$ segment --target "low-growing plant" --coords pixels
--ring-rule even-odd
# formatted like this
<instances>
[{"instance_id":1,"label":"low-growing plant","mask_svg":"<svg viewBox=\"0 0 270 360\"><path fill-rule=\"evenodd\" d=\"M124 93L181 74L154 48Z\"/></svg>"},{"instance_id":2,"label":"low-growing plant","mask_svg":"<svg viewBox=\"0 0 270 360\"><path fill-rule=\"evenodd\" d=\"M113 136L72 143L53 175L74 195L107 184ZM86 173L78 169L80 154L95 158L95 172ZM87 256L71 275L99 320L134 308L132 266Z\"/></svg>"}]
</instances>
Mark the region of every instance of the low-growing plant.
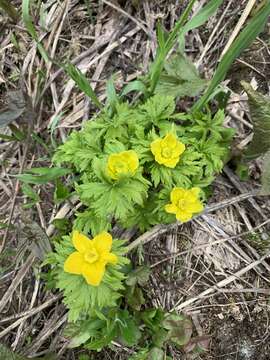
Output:
<instances>
[{"instance_id":1,"label":"low-growing plant","mask_svg":"<svg viewBox=\"0 0 270 360\"><path fill-rule=\"evenodd\" d=\"M142 268L132 269L127 254L126 241L111 238L114 226L141 231L147 230L156 224L170 224L178 221L184 223L201 213L210 193L210 186L227 161L234 131L224 126L225 113L222 107L213 111L207 101L217 93L217 86L223 79L230 65L244 47L249 45L257 35L270 13L270 7L268 3L254 17L235 41L220 63L212 80L208 82L201 78L194 66L183 54L178 52L167 58L179 36L181 50L183 46L183 37L186 31L202 24L217 8L217 2L213 0L193 19L187 22L189 11L195 1L191 2L172 32L168 34L158 26L158 52L148 74L127 85L118 95L111 79L107 85L107 103L103 105L93 91L86 77L77 68L70 64L64 66L65 71L100 111L85 123L80 131L73 131L65 143L59 146L52 160L57 167L48 173L38 169L30 174L23 174L19 177L26 182L38 183L48 176L55 180L66 173L74 173L74 192L84 206L76 215L71 234L55 238L54 251L48 255L45 263L52 267L48 276L50 286L60 289L63 293L64 302L68 309L69 324L65 334L71 338L70 347L83 345L86 349L99 351L106 346L113 346L113 340L136 349L130 359L164 359L166 344L173 344L187 351L207 351L207 337L192 337L192 323L186 316L147 307L147 294L142 290L149 277L149 269ZM199 97L190 111L180 112L177 106L177 98L185 96L197 96L207 87L205 94ZM70 192L63 191L58 180L63 200ZM135 92L137 96L130 98L130 92ZM30 194L30 189L25 187L24 192Z\"/></svg>"}]
</instances>

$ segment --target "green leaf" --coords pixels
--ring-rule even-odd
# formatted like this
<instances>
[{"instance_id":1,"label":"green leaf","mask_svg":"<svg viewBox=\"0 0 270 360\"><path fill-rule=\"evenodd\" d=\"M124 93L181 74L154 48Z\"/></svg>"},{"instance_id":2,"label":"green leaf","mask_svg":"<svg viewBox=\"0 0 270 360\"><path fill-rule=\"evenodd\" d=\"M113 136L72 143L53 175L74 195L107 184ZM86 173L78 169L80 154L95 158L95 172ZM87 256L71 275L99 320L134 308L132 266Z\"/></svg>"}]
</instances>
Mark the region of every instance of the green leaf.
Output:
<instances>
[{"instance_id":1,"label":"green leaf","mask_svg":"<svg viewBox=\"0 0 270 360\"><path fill-rule=\"evenodd\" d=\"M200 78L196 69L192 62L188 58L183 55L179 53L180 54L175 55L169 60L165 63L164 70L161 74L160 79L157 85L155 92L159 94L176 97L191 96L196 96L204 89L206 85L206 81Z\"/></svg>"},{"instance_id":2,"label":"green leaf","mask_svg":"<svg viewBox=\"0 0 270 360\"><path fill-rule=\"evenodd\" d=\"M137 311L140 311L141 307L141 306L145 304L145 298L144 298L142 289L137 286L133 287L128 287L127 290L125 297L128 304L131 308Z\"/></svg>"},{"instance_id":3,"label":"green leaf","mask_svg":"<svg viewBox=\"0 0 270 360\"><path fill-rule=\"evenodd\" d=\"M26 207L30 207L35 204L39 202L40 201L40 197L39 196L33 189L33 188L26 183L23 183L21 187L22 192L30 199L33 201L29 204L27 204L28 206Z\"/></svg>"},{"instance_id":4,"label":"green leaf","mask_svg":"<svg viewBox=\"0 0 270 360\"><path fill-rule=\"evenodd\" d=\"M45 184L54 180L55 180L60 177L68 174L72 171L69 169L55 167L53 168L36 168L30 169L24 174L19 175L15 175L16 178L23 182L35 184Z\"/></svg>"},{"instance_id":5,"label":"green leaf","mask_svg":"<svg viewBox=\"0 0 270 360\"><path fill-rule=\"evenodd\" d=\"M165 329L169 330L168 337L169 340L180 346L186 345L190 340L192 335L192 323L190 319L183 315L174 314L172 313L167 316L163 322L163 325Z\"/></svg>"},{"instance_id":6,"label":"green leaf","mask_svg":"<svg viewBox=\"0 0 270 360\"><path fill-rule=\"evenodd\" d=\"M261 183L262 183L262 187L260 191L260 195L270 195L270 151L268 151L263 160Z\"/></svg>"},{"instance_id":7,"label":"green leaf","mask_svg":"<svg viewBox=\"0 0 270 360\"><path fill-rule=\"evenodd\" d=\"M235 40L231 46L228 50L224 55L220 62L210 83L204 94L194 105L192 109L195 112L201 109L205 105L220 82L223 81L234 60L240 55L243 50L250 46L250 45L263 30L265 26L269 16L270 12L270 1L268 0L265 4L254 16L248 23Z\"/></svg>"},{"instance_id":8,"label":"green leaf","mask_svg":"<svg viewBox=\"0 0 270 360\"><path fill-rule=\"evenodd\" d=\"M125 96L131 92L135 91L139 93L142 93L143 95L147 95L147 88L144 83L140 80L136 80L129 82L123 89L121 95L122 97Z\"/></svg>"},{"instance_id":9,"label":"green leaf","mask_svg":"<svg viewBox=\"0 0 270 360\"><path fill-rule=\"evenodd\" d=\"M23 0L22 3L22 18L25 26L27 30L33 39L37 43L37 47L41 55L47 64L48 60L49 62L49 57L46 51L42 45L39 41L38 36L36 32L35 28L33 24L31 15L30 14L30 6L31 0Z\"/></svg>"},{"instance_id":10,"label":"green leaf","mask_svg":"<svg viewBox=\"0 0 270 360\"><path fill-rule=\"evenodd\" d=\"M179 32L179 45L181 52L184 52L185 42L184 38L186 33L195 28L199 27L205 23L209 18L211 16L216 12L218 8L223 2L223 0L210 0L202 9L185 24Z\"/></svg>"},{"instance_id":11,"label":"green leaf","mask_svg":"<svg viewBox=\"0 0 270 360\"><path fill-rule=\"evenodd\" d=\"M119 316L118 323L120 327L121 336L124 343L128 346L132 346L138 343L138 341L141 337L141 333L137 324L136 323L134 318L129 314L127 310L123 310L118 312Z\"/></svg>"},{"instance_id":12,"label":"green leaf","mask_svg":"<svg viewBox=\"0 0 270 360\"><path fill-rule=\"evenodd\" d=\"M74 322L81 318L92 314L95 309L100 311L106 307L115 307L118 299L122 296L121 292L124 288L122 283L125 278L125 276L122 271L122 267L130 261L124 256L125 250L123 241L114 239L113 242L111 251L117 256L118 260L117 265L107 265L105 274L100 285L98 286L92 286L88 284L82 276L68 273L63 270L64 263L69 255L75 251L72 241L70 236L64 236L60 241L55 243L55 252L47 254L46 264L51 264L52 266L51 273L54 277L56 281L56 287L63 291L63 302L69 310L68 317L70 322Z\"/></svg>"},{"instance_id":13,"label":"green leaf","mask_svg":"<svg viewBox=\"0 0 270 360\"><path fill-rule=\"evenodd\" d=\"M88 80L84 74L76 67L73 64L69 63L64 66L64 69L66 72L74 81L81 91L83 91L93 102L99 109L102 109L103 107L91 86Z\"/></svg>"},{"instance_id":14,"label":"green leaf","mask_svg":"<svg viewBox=\"0 0 270 360\"><path fill-rule=\"evenodd\" d=\"M116 105L119 101L119 98L116 92L113 80L113 77L112 77L107 81L106 86L106 91L107 103L111 108L114 112L115 110Z\"/></svg>"},{"instance_id":15,"label":"green leaf","mask_svg":"<svg viewBox=\"0 0 270 360\"><path fill-rule=\"evenodd\" d=\"M163 350L159 348L155 347L149 352L149 353L146 359L147 360L164 360L164 357L165 355Z\"/></svg>"},{"instance_id":16,"label":"green leaf","mask_svg":"<svg viewBox=\"0 0 270 360\"><path fill-rule=\"evenodd\" d=\"M134 271L131 271L131 273L129 273L126 283L129 286L134 286L137 284L143 286L148 282L149 278L151 272L149 267L145 266L139 266L141 267L137 267Z\"/></svg>"},{"instance_id":17,"label":"green leaf","mask_svg":"<svg viewBox=\"0 0 270 360\"><path fill-rule=\"evenodd\" d=\"M150 84L150 94L154 94L156 86L158 82L166 60L167 56L173 47L178 36L179 32L187 20L190 13L196 0L190 0L187 7L185 9L180 18L176 23L173 29L165 40L165 35L160 36L161 28L158 28L159 33L158 34L158 39L161 40L159 46L157 50L157 54L153 63L150 68L149 76Z\"/></svg>"},{"instance_id":18,"label":"green leaf","mask_svg":"<svg viewBox=\"0 0 270 360\"><path fill-rule=\"evenodd\" d=\"M244 154L244 155L247 160L251 160L256 158L266 153L270 148L270 98L261 94L253 89L250 84L245 82L241 82L241 83L248 95L250 112L251 118L253 125L254 136L252 140Z\"/></svg>"},{"instance_id":19,"label":"green leaf","mask_svg":"<svg viewBox=\"0 0 270 360\"><path fill-rule=\"evenodd\" d=\"M56 185L54 193L54 201L57 205L58 204L62 202L67 199L67 198L71 196L71 194L68 188L58 179L56 179Z\"/></svg>"},{"instance_id":20,"label":"green leaf","mask_svg":"<svg viewBox=\"0 0 270 360\"><path fill-rule=\"evenodd\" d=\"M74 348L79 346L83 344L89 339L94 336L97 335L97 331L101 329L103 327L107 325L104 321L97 319L90 319L82 323L78 329L77 334L72 336L72 338L69 344L69 348Z\"/></svg>"}]
</instances>

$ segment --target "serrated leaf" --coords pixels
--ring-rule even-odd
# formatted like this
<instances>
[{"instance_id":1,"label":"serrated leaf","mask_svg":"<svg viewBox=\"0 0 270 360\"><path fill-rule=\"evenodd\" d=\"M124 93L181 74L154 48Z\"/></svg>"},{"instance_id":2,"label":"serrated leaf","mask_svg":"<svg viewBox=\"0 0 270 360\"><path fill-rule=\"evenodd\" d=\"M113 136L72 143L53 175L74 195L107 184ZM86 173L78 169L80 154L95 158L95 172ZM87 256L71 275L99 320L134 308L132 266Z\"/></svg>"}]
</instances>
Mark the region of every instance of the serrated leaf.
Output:
<instances>
[{"instance_id":1,"label":"serrated leaf","mask_svg":"<svg viewBox=\"0 0 270 360\"><path fill-rule=\"evenodd\" d=\"M56 185L54 193L54 201L57 205L58 204L62 202L68 198L71 194L68 188L58 179L56 181Z\"/></svg>"},{"instance_id":2,"label":"serrated leaf","mask_svg":"<svg viewBox=\"0 0 270 360\"><path fill-rule=\"evenodd\" d=\"M200 78L196 69L192 62L188 58L181 54L176 54L165 64L165 68L160 77L160 79L156 87L156 93L159 94L176 97L191 96L195 96L199 93L204 89L206 85L206 81Z\"/></svg>"},{"instance_id":3,"label":"serrated leaf","mask_svg":"<svg viewBox=\"0 0 270 360\"><path fill-rule=\"evenodd\" d=\"M249 101L250 113L253 125L253 129L254 133L253 138L246 151L245 152L245 158L249 160L254 159L266 153L270 148L270 97L265 96L258 92L253 89L250 84L244 82L240 82L248 95Z\"/></svg>"},{"instance_id":4,"label":"serrated leaf","mask_svg":"<svg viewBox=\"0 0 270 360\"><path fill-rule=\"evenodd\" d=\"M192 323L190 319L183 315L173 314L169 314L165 319L163 322L163 326L168 330L169 330L168 335L168 339L180 346L186 345L190 340L192 335Z\"/></svg>"},{"instance_id":5,"label":"serrated leaf","mask_svg":"<svg viewBox=\"0 0 270 360\"><path fill-rule=\"evenodd\" d=\"M149 267L144 266L140 266L130 273L127 280L126 281L127 285L132 286L136 286L134 285L138 284L142 286L146 284L149 279L150 273L151 271Z\"/></svg>"}]
</instances>

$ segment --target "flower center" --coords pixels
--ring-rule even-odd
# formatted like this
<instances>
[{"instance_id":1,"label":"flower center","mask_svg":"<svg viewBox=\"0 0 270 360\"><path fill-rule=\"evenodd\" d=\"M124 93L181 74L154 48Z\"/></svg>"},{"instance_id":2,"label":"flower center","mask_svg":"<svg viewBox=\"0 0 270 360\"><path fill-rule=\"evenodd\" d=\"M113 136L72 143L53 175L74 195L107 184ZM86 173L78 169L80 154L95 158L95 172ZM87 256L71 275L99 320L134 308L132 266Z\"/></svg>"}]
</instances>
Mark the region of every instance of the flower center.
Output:
<instances>
[{"instance_id":1,"label":"flower center","mask_svg":"<svg viewBox=\"0 0 270 360\"><path fill-rule=\"evenodd\" d=\"M115 169L117 173L127 173L129 169L128 170L128 165L124 162L120 161L115 164Z\"/></svg>"},{"instance_id":2,"label":"flower center","mask_svg":"<svg viewBox=\"0 0 270 360\"><path fill-rule=\"evenodd\" d=\"M179 200L177 205L180 210L186 210L187 204L188 206L188 201L185 199L181 199Z\"/></svg>"},{"instance_id":3,"label":"flower center","mask_svg":"<svg viewBox=\"0 0 270 360\"><path fill-rule=\"evenodd\" d=\"M95 262L99 259L99 255L94 247L92 250L91 248L91 250L84 254L84 258L86 262L90 263L94 263Z\"/></svg>"},{"instance_id":4,"label":"flower center","mask_svg":"<svg viewBox=\"0 0 270 360\"><path fill-rule=\"evenodd\" d=\"M172 154L172 149L171 149L168 147L164 148L162 150L162 156L165 158L171 158Z\"/></svg>"}]
</instances>

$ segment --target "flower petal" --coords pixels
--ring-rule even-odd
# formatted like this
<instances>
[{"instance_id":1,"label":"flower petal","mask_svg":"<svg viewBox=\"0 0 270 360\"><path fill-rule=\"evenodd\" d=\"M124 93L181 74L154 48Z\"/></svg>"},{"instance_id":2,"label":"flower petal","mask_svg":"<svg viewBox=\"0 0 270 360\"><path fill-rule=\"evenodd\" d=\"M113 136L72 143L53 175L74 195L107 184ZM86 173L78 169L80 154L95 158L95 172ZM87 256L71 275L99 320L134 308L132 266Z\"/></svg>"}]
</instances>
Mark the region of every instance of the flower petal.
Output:
<instances>
[{"instance_id":1,"label":"flower petal","mask_svg":"<svg viewBox=\"0 0 270 360\"><path fill-rule=\"evenodd\" d=\"M74 246L76 250L80 252L80 253L84 253L88 250L92 248L92 242L88 237L76 230L74 232L73 230L72 241Z\"/></svg>"},{"instance_id":2,"label":"flower petal","mask_svg":"<svg viewBox=\"0 0 270 360\"><path fill-rule=\"evenodd\" d=\"M189 191L195 196L197 197L195 198L198 198L201 191L202 190L198 187L194 187Z\"/></svg>"},{"instance_id":3,"label":"flower petal","mask_svg":"<svg viewBox=\"0 0 270 360\"><path fill-rule=\"evenodd\" d=\"M181 199L185 196L186 190L182 188L175 188L171 191L170 198L172 203L177 204L180 199Z\"/></svg>"},{"instance_id":4,"label":"flower petal","mask_svg":"<svg viewBox=\"0 0 270 360\"><path fill-rule=\"evenodd\" d=\"M193 202L189 204L188 203L187 210L188 211L194 213L198 213L202 211L203 211L204 207L202 203L201 202L197 200L198 201Z\"/></svg>"},{"instance_id":5,"label":"flower petal","mask_svg":"<svg viewBox=\"0 0 270 360\"><path fill-rule=\"evenodd\" d=\"M171 168L175 168L175 167L179 161L179 157L173 157L175 158L165 159L164 158L163 164L167 167Z\"/></svg>"},{"instance_id":6,"label":"flower petal","mask_svg":"<svg viewBox=\"0 0 270 360\"><path fill-rule=\"evenodd\" d=\"M176 146L177 142L177 137L172 133L168 133L164 138L162 141L163 142L163 146L170 147L170 148L174 148Z\"/></svg>"},{"instance_id":7,"label":"flower petal","mask_svg":"<svg viewBox=\"0 0 270 360\"><path fill-rule=\"evenodd\" d=\"M85 279L88 284L94 286L98 286L101 282L105 272L105 266L104 262L100 261L98 261L96 262L91 264L87 263L84 265L82 273Z\"/></svg>"},{"instance_id":8,"label":"flower petal","mask_svg":"<svg viewBox=\"0 0 270 360\"><path fill-rule=\"evenodd\" d=\"M117 264L118 260L117 256L115 254L111 253L109 253L105 254L103 257L102 255L102 260L106 261L108 263L115 264L113 265Z\"/></svg>"},{"instance_id":9,"label":"flower petal","mask_svg":"<svg viewBox=\"0 0 270 360\"><path fill-rule=\"evenodd\" d=\"M152 154L156 156L156 155L160 155L161 153L161 144L162 140L161 139L157 139L153 141L150 146L151 148L151 150Z\"/></svg>"},{"instance_id":10,"label":"flower petal","mask_svg":"<svg viewBox=\"0 0 270 360\"><path fill-rule=\"evenodd\" d=\"M178 211L176 214L176 216L177 220L178 220L184 223L185 222L189 221L189 219L190 221L192 217L192 213L187 211Z\"/></svg>"},{"instance_id":11,"label":"flower petal","mask_svg":"<svg viewBox=\"0 0 270 360\"><path fill-rule=\"evenodd\" d=\"M169 204L165 205L165 210L167 213L176 214L178 210L177 206L173 204Z\"/></svg>"},{"instance_id":12,"label":"flower petal","mask_svg":"<svg viewBox=\"0 0 270 360\"><path fill-rule=\"evenodd\" d=\"M177 142L177 143L174 149L173 148L172 156L174 157L178 157L184 152L186 148L184 144L178 141Z\"/></svg>"},{"instance_id":13,"label":"flower petal","mask_svg":"<svg viewBox=\"0 0 270 360\"><path fill-rule=\"evenodd\" d=\"M78 252L73 252L73 253L69 255L64 264L64 271L68 273L77 274L82 274L82 270L84 266L85 263L84 258L82 254Z\"/></svg>"},{"instance_id":14,"label":"flower petal","mask_svg":"<svg viewBox=\"0 0 270 360\"><path fill-rule=\"evenodd\" d=\"M112 245L112 236L108 233L104 231L103 232L95 236L92 241L95 248L99 254L108 253L110 252Z\"/></svg>"},{"instance_id":15,"label":"flower petal","mask_svg":"<svg viewBox=\"0 0 270 360\"><path fill-rule=\"evenodd\" d=\"M136 152L132 150L128 150L121 153L122 156L125 162L127 162L128 166L129 169L133 172L134 172L138 169L139 165L139 161L138 156Z\"/></svg>"}]
</instances>

